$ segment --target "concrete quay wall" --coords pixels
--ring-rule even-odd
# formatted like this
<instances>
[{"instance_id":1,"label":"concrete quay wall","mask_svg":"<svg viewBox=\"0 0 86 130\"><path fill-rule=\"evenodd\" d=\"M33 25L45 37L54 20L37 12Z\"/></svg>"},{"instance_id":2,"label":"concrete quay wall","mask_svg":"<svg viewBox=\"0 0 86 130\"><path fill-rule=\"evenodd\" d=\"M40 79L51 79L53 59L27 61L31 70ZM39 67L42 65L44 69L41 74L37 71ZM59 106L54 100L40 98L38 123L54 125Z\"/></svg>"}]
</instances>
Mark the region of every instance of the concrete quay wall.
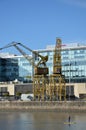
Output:
<instances>
[{"instance_id":1,"label":"concrete quay wall","mask_svg":"<svg viewBox=\"0 0 86 130\"><path fill-rule=\"evenodd\" d=\"M86 112L86 102L84 101L44 101L46 102L42 101L30 101L32 102L28 101L30 102L24 101L0 101L0 111L50 111L65 112Z\"/></svg>"}]
</instances>

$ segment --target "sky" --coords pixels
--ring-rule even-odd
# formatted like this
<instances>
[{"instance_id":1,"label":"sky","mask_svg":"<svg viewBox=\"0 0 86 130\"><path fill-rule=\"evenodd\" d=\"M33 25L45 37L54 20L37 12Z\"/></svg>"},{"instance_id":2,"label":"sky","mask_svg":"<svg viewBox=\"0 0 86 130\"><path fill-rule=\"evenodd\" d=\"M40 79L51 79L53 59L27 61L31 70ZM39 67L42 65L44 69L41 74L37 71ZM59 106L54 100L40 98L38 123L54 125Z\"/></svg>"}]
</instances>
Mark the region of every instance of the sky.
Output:
<instances>
[{"instance_id":1,"label":"sky","mask_svg":"<svg viewBox=\"0 0 86 130\"><path fill-rule=\"evenodd\" d=\"M76 43L74 42L82 43L86 43L86 0L0 0L0 48L9 43L13 42L13 41L17 42L21 42L23 44L27 46L33 50L41 49L45 49L47 45L54 45L56 42L56 37L58 37L62 39L62 43Z\"/></svg>"}]
</instances>

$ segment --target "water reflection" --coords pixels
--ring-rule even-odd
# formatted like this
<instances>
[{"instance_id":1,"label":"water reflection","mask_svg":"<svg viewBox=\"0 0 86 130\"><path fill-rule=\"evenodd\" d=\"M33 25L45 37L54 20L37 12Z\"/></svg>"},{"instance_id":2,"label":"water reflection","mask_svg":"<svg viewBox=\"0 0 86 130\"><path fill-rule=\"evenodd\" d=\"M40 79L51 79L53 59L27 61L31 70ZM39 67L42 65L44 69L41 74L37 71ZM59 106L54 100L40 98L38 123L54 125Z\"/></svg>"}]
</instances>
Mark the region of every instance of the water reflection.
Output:
<instances>
[{"instance_id":1,"label":"water reflection","mask_svg":"<svg viewBox=\"0 0 86 130\"><path fill-rule=\"evenodd\" d=\"M0 115L0 129L3 130L49 130L47 129L52 130L86 130L86 113L66 113L50 112L1 112ZM68 121L68 116L70 115L71 117L71 121L76 122L76 124L68 125L63 123Z\"/></svg>"}]
</instances>

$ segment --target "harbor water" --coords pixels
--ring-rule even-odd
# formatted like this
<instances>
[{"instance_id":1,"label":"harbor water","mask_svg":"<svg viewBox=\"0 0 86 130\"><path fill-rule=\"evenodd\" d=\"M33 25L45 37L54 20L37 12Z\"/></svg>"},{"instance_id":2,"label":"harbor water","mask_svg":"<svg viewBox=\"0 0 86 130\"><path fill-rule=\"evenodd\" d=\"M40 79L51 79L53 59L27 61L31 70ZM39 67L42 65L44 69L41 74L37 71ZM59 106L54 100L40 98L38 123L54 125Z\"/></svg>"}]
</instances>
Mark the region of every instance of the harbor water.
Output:
<instances>
[{"instance_id":1,"label":"harbor water","mask_svg":"<svg viewBox=\"0 0 86 130\"><path fill-rule=\"evenodd\" d=\"M86 113L69 113L65 112L67 113L61 112L63 113L55 112L0 112L0 130L86 130ZM72 123L71 125L65 123L68 122L68 118L70 115L70 120Z\"/></svg>"}]
</instances>

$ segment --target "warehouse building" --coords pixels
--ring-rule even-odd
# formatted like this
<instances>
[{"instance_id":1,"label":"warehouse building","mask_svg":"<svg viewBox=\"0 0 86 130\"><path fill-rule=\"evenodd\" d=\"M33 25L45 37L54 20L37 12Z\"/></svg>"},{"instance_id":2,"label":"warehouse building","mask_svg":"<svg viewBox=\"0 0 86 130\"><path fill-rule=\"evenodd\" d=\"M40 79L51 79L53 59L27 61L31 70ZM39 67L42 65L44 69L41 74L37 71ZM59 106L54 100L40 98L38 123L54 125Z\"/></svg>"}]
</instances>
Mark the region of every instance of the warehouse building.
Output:
<instances>
[{"instance_id":1,"label":"warehouse building","mask_svg":"<svg viewBox=\"0 0 86 130\"><path fill-rule=\"evenodd\" d=\"M17 99L18 96L18 99L20 95L23 94L29 93L33 93L33 87L32 83L20 83L19 82L17 83L18 82L14 83L9 82L11 83L3 82L5 83L0 83L0 97L6 97L6 96L10 98L11 97L13 97L13 99Z\"/></svg>"}]
</instances>

